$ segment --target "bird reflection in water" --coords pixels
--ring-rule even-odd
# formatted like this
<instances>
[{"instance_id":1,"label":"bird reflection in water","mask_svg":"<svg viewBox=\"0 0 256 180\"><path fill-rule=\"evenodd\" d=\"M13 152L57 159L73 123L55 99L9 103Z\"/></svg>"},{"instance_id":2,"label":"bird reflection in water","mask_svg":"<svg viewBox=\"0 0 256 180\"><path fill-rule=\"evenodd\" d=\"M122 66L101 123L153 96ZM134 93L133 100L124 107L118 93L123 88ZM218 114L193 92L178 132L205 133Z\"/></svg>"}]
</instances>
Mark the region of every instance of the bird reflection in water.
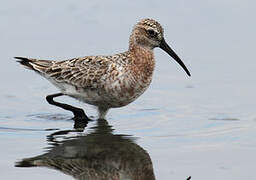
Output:
<instances>
[{"instance_id":1,"label":"bird reflection in water","mask_svg":"<svg viewBox=\"0 0 256 180\"><path fill-rule=\"evenodd\" d=\"M116 180L151 180L155 179L152 162L148 153L133 141L135 140L132 136L113 134L113 128L108 125L107 121L103 119L99 119L96 126L89 129L88 134L84 134L80 133L77 137L66 137L61 140L57 140L60 135L68 134L73 131L83 131L83 126L79 130L79 124L76 124L76 130L64 131L58 131L48 136L47 140L50 147L47 153L31 158L26 158L21 161L16 163L16 167L46 167L58 170L64 173L72 176L76 179L83 180L101 180L105 179Z\"/></svg>"}]
</instances>

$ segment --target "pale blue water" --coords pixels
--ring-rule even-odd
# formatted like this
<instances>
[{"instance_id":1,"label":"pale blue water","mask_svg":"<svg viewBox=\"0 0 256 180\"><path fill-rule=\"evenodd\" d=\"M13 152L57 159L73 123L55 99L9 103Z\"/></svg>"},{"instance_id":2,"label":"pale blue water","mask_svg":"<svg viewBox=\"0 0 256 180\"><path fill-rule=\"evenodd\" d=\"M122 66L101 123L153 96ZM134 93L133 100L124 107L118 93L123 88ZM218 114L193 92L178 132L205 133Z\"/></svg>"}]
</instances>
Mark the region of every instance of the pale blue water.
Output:
<instances>
[{"instance_id":1,"label":"pale blue water","mask_svg":"<svg viewBox=\"0 0 256 180\"><path fill-rule=\"evenodd\" d=\"M106 2L96 1L47 1L38 2L29 0L23 1L14 0L2 2L0 8L0 49L1 65L0 78L1 82L0 91L0 136L1 158L0 165L1 179L72 179L72 177L57 171L46 168L20 168L14 167L14 163L24 158L32 157L43 154L48 146L47 135L60 130L73 130L73 123L71 114L48 104L45 99L46 95L57 92L55 88L45 80L34 73L24 69L17 64L12 57L17 56L25 56L46 59L65 59L78 56L102 54L112 54L126 50L128 46L128 38L133 25L142 18L149 17L155 18L164 26L166 40L182 59L192 74L190 79L183 71L166 53L159 49L154 50L157 62L152 84L145 94L136 101L124 108L111 110L107 118L108 122L114 130L114 134L130 135L137 138L135 142L143 149L148 152L152 162L156 179L166 180L173 179L185 179L190 175L192 179L223 180L230 179L235 180L246 179L250 180L255 179L254 175L256 142L255 137L256 122L255 103L255 69L256 65L254 49L256 40L254 18L256 14L254 10L255 5L254 1L186 1L110 1ZM84 108L89 115L95 116L97 112L93 108L69 98L59 98L59 101L68 103ZM95 121L89 124L84 134L91 133L90 128L95 126Z\"/></svg>"}]
</instances>

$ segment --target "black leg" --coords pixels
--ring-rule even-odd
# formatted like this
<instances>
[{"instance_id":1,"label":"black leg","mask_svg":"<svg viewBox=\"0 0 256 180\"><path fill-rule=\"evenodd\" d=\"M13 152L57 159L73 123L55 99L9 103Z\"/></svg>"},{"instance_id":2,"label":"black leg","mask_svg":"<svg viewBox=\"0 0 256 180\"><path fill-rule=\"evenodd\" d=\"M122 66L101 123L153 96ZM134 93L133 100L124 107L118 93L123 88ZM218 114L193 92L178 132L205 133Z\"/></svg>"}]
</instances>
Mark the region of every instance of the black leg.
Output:
<instances>
[{"instance_id":1,"label":"black leg","mask_svg":"<svg viewBox=\"0 0 256 180\"><path fill-rule=\"evenodd\" d=\"M77 123L77 121L85 120L87 122L90 120L86 115L84 111L82 110L84 109L77 108L73 106L66 104L60 103L53 100L53 98L64 95L63 93L55 93L57 94L48 95L46 98L47 102L50 104L57 106L66 110L71 111L73 112L74 116L75 123Z\"/></svg>"}]
</instances>

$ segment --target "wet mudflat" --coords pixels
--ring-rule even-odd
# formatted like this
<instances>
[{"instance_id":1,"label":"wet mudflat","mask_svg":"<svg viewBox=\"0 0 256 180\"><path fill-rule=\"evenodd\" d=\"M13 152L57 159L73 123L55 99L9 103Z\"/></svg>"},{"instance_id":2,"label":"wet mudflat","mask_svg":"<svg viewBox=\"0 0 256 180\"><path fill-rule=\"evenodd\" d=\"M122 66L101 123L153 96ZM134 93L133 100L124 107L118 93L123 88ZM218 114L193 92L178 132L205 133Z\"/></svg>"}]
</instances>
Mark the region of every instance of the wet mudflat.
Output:
<instances>
[{"instance_id":1,"label":"wet mudflat","mask_svg":"<svg viewBox=\"0 0 256 180\"><path fill-rule=\"evenodd\" d=\"M109 3L76 1L49 2L17 1L4 1L0 9L1 64L0 79L0 135L1 159L0 163L1 179L71 179L75 176L62 169L54 170L46 163L57 166L52 159L58 159L61 165L68 161L77 164L81 163L86 167L90 166L92 156L99 157L98 162L102 162L106 158L105 164L116 161L129 163L134 159L133 174L144 165L153 171L156 179L185 179L190 175L192 179L225 180L255 179L254 175L256 142L255 137L256 124L255 103L255 68L256 64L254 59L255 25L251 23L251 17L255 17L254 2L203 1L191 2L176 1L159 3L155 1L125 2L109 1ZM57 92L56 88L38 75L19 66L12 57L17 56L25 56L46 59L64 59L86 55L111 54L127 50L128 38L133 25L139 20L146 17L158 19L165 29L166 39L188 67L193 76L189 79L181 68L163 51L156 49L155 54L157 62L152 84L145 94L133 103L123 108L111 110L103 124L96 120L96 112L92 107L67 97L58 98L59 101L83 108L94 119L84 130L74 132L72 114L50 105L45 100L46 95ZM36 161L46 168L28 168L14 167L25 159L39 156L46 161ZM116 158L114 153L121 153Z\"/></svg>"}]
</instances>

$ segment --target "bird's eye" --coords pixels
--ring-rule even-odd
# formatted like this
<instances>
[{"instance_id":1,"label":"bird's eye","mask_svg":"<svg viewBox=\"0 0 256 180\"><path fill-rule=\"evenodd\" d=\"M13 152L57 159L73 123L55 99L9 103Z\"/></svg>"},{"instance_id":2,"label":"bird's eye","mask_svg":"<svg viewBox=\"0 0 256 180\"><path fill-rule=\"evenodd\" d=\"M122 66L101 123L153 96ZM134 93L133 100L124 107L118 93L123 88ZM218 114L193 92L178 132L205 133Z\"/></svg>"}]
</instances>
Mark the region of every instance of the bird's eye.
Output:
<instances>
[{"instance_id":1,"label":"bird's eye","mask_svg":"<svg viewBox=\"0 0 256 180\"><path fill-rule=\"evenodd\" d=\"M150 29L146 31L148 32L147 33L152 37L156 37L157 36L157 32L153 31L155 30Z\"/></svg>"}]
</instances>

